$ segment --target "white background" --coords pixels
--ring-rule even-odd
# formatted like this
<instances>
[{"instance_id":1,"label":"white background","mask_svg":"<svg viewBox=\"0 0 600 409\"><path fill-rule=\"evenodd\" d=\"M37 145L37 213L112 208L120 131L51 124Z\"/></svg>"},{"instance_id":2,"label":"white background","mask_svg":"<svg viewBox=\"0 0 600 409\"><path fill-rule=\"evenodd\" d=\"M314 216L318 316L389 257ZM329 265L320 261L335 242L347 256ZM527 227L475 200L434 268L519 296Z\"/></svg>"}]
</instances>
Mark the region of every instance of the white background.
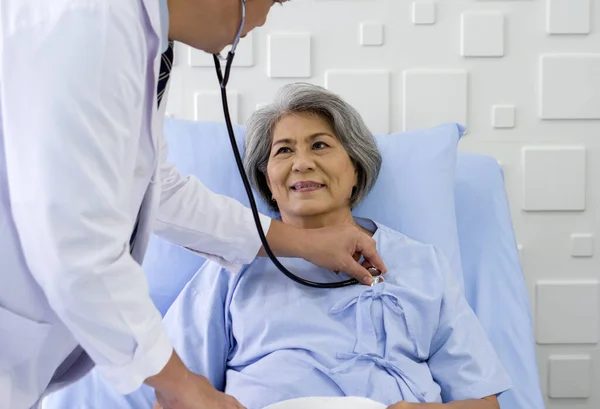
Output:
<instances>
[{"instance_id":1,"label":"white background","mask_svg":"<svg viewBox=\"0 0 600 409\"><path fill-rule=\"evenodd\" d=\"M447 121L458 121L469 127L459 149L492 155L502 164L534 316L541 382L548 408L600 408L599 290L600 268L597 212L600 205L600 0L353 0L293 0L282 7L275 5L266 25L241 42L230 82L231 110L235 122L242 124L259 104L270 102L278 88L289 82L305 81L325 86L341 94L358 109L374 132L391 132L435 125ZM178 44L168 107L169 114L180 118L223 121L212 58Z\"/></svg>"}]
</instances>

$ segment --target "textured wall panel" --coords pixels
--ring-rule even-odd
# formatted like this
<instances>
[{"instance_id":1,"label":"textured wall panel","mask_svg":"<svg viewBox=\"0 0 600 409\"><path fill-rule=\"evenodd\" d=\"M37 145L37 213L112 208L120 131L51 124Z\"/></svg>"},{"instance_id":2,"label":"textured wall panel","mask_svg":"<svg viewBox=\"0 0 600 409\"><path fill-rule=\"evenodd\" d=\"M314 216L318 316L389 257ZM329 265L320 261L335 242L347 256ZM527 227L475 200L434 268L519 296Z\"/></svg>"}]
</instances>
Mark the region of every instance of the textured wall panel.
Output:
<instances>
[{"instance_id":1,"label":"textured wall panel","mask_svg":"<svg viewBox=\"0 0 600 409\"><path fill-rule=\"evenodd\" d=\"M592 257L594 253L594 234L573 234L571 237L571 255L574 257Z\"/></svg>"},{"instance_id":2,"label":"textured wall panel","mask_svg":"<svg viewBox=\"0 0 600 409\"><path fill-rule=\"evenodd\" d=\"M496 11L471 11L463 13L461 21L461 54L466 57L502 57L504 54L504 14Z\"/></svg>"},{"instance_id":3,"label":"textured wall panel","mask_svg":"<svg viewBox=\"0 0 600 409\"><path fill-rule=\"evenodd\" d=\"M512 105L497 105L492 108L492 126L496 128L511 128L515 127L515 107Z\"/></svg>"},{"instance_id":4,"label":"textured wall panel","mask_svg":"<svg viewBox=\"0 0 600 409\"><path fill-rule=\"evenodd\" d=\"M221 95L220 91L200 91L195 94L195 120L208 121L225 121L223 109L222 108ZM227 96L229 109L232 123L236 124L239 120L238 111L238 92L232 89L228 89Z\"/></svg>"},{"instance_id":5,"label":"textured wall panel","mask_svg":"<svg viewBox=\"0 0 600 409\"><path fill-rule=\"evenodd\" d=\"M555 34L586 34L590 32L591 10L591 4L590 0L546 0L547 4L546 21L546 28L548 33Z\"/></svg>"},{"instance_id":6,"label":"textured wall panel","mask_svg":"<svg viewBox=\"0 0 600 409\"><path fill-rule=\"evenodd\" d=\"M435 24L436 20L436 4L432 0L427 2L417 2L413 3L412 18L414 24L421 25L428 25Z\"/></svg>"},{"instance_id":7,"label":"textured wall panel","mask_svg":"<svg viewBox=\"0 0 600 409\"><path fill-rule=\"evenodd\" d=\"M574 55L560 54L544 55L540 58L540 116L545 119L600 119L600 54L580 54Z\"/></svg>"},{"instance_id":8,"label":"textured wall panel","mask_svg":"<svg viewBox=\"0 0 600 409\"><path fill-rule=\"evenodd\" d=\"M523 209L529 211L572 211L585 210L586 204L586 151L584 147L576 146L560 146L536 147L530 146L523 148L522 164L523 168Z\"/></svg>"},{"instance_id":9,"label":"textured wall panel","mask_svg":"<svg viewBox=\"0 0 600 409\"><path fill-rule=\"evenodd\" d=\"M331 70L326 73L325 84L326 88L340 95L349 103L358 110L367 125L374 133L388 133L390 129L390 75L388 71L374 70L376 71L344 70Z\"/></svg>"},{"instance_id":10,"label":"textured wall panel","mask_svg":"<svg viewBox=\"0 0 600 409\"><path fill-rule=\"evenodd\" d=\"M306 78L311 76L311 38L309 34L270 34L268 42L268 76L272 78Z\"/></svg>"},{"instance_id":11,"label":"textured wall panel","mask_svg":"<svg viewBox=\"0 0 600 409\"><path fill-rule=\"evenodd\" d=\"M549 361L549 397L554 398L588 398L591 393L591 379L592 373L591 368L592 360L589 355L555 355L550 357Z\"/></svg>"},{"instance_id":12,"label":"textured wall panel","mask_svg":"<svg viewBox=\"0 0 600 409\"><path fill-rule=\"evenodd\" d=\"M536 286L536 339L539 344L586 344L598 342L599 318L599 291L600 287L597 281L539 281Z\"/></svg>"},{"instance_id":13,"label":"textured wall panel","mask_svg":"<svg viewBox=\"0 0 600 409\"><path fill-rule=\"evenodd\" d=\"M376 46L383 45L384 41L384 28L383 24L375 22L363 22L360 27L360 44L366 46Z\"/></svg>"},{"instance_id":14,"label":"textured wall panel","mask_svg":"<svg viewBox=\"0 0 600 409\"><path fill-rule=\"evenodd\" d=\"M404 72L404 96L403 100L404 114L404 130L410 130L428 127L447 122L458 122L467 126L467 72L462 70L430 70L412 69Z\"/></svg>"}]
</instances>

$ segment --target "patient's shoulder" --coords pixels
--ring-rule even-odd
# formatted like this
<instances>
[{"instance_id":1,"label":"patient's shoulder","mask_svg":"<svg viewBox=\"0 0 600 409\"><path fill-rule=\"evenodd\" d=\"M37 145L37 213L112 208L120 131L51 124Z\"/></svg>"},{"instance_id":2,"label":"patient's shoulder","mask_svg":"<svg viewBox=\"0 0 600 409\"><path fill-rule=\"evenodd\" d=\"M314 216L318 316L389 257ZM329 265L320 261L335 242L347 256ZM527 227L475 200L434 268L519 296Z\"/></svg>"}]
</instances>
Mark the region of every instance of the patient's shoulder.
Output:
<instances>
[{"instance_id":1,"label":"patient's shoulder","mask_svg":"<svg viewBox=\"0 0 600 409\"><path fill-rule=\"evenodd\" d=\"M236 274L223 267L218 262L207 260L197 271L192 278L182 290L182 294L185 293L197 295L203 295L206 293L212 293L218 289L223 290L230 287L235 278Z\"/></svg>"},{"instance_id":2,"label":"patient's shoulder","mask_svg":"<svg viewBox=\"0 0 600 409\"><path fill-rule=\"evenodd\" d=\"M383 224L376 222L377 230L373 237L378 243L387 244L392 244L398 248L403 247L410 249L412 251L423 251L425 252L436 251L435 247L431 244L424 243L406 235Z\"/></svg>"},{"instance_id":3,"label":"patient's shoulder","mask_svg":"<svg viewBox=\"0 0 600 409\"><path fill-rule=\"evenodd\" d=\"M429 280L436 279L442 280L444 274L443 269L446 263L443 255L434 245L416 240L383 224L377 223L377 230L373 237L376 241L378 251L389 271L392 270L404 272L403 276L415 274L421 277L425 275Z\"/></svg>"}]
</instances>

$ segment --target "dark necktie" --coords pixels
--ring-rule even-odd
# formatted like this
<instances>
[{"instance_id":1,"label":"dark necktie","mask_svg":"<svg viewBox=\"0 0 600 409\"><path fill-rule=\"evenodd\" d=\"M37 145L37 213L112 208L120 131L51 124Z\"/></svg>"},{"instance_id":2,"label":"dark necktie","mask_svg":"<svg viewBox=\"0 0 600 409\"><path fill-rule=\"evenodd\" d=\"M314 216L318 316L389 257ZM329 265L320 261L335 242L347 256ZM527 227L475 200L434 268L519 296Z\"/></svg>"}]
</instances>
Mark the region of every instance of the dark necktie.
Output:
<instances>
[{"instance_id":1,"label":"dark necktie","mask_svg":"<svg viewBox=\"0 0 600 409\"><path fill-rule=\"evenodd\" d=\"M167 50L162 54L161 59L160 72L157 87L157 102L159 109L169 78L173 63L174 54L173 49L173 42L170 40ZM130 250L133 251L135 239L137 232L139 222L140 212L138 212L137 218L134 227L130 240Z\"/></svg>"},{"instance_id":2,"label":"dark necktie","mask_svg":"<svg viewBox=\"0 0 600 409\"><path fill-rule=\"evenodd\" d=\"M167 50L162 54L161 59L160 73L158 81L157 90L157 102L159 107L169 79L170 74L172 67L174 57L173 46L173 42L170 40Z\"/></svg>"}]
</instances>

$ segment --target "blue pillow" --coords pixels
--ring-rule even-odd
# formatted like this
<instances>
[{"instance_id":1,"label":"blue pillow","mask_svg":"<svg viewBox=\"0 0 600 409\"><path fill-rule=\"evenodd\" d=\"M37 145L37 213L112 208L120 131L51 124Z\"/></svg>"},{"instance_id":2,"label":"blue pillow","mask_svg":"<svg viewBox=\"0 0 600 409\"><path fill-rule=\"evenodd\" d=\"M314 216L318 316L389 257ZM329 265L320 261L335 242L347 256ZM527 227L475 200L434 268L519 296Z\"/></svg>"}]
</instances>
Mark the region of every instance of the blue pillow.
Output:
<instances>
[{"instance_id":1,"label":"blue pillow","mask_svg":"<svg viewBox=\"0 0 600 409\"><path fill-rule=\"evenodd\" d=\"M418 241L434 245L441 250L448 260L459 283L463 283L460 253L455 215L454 192L454 183L458 141L464 132L463 126L449 123L426 129L383 135L376 135L378 146L383 158L382 168L375 186L366 198L354 211L355 215L371 218Z\"/></svg>"},{"instance_id":2,"label":"blue pillow","mask_svg":"<svg viewBox=\"0 0 600 409\"><path fill-rule=\"evenodd\" d=\"M428 129L375 136L383 157L383 164L379 179L371 193L354 211L357 216L370 217L419 241L437 246L447 257L459 283L463 283L454 205L454 180L458 142L464 131L463 127L454 123L447 123ZM249 202L236 165L226 128L223 123L190 121L166 118L164 129L169 146L168 160L176 165L182 175L192 174L196 176L212 191L232 197L249 207ZM144 265L153 299L159 309L164 314L179 292L205 260L153 236L150 243ZM238 147L242 156L245 127L234 126ZM259 211L270 216L276 216L254 192Z\"/></svg>"}]
</instances>

